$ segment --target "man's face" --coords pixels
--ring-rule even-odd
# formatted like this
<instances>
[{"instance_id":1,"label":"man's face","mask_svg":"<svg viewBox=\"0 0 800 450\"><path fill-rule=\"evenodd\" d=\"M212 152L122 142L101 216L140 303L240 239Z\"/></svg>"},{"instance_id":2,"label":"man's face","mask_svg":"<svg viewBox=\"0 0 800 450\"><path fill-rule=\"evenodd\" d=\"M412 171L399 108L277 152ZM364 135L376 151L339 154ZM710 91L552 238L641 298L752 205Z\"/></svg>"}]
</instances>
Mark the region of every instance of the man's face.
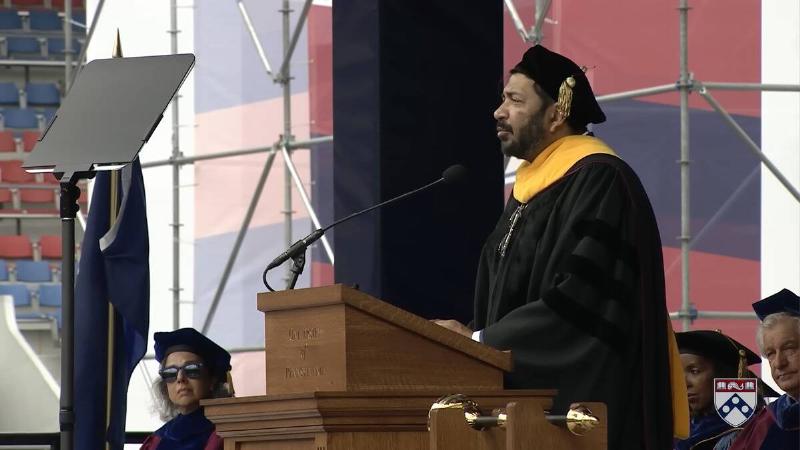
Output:
<instances>
[{"instance_id":1,"label":"man's face","mask_svg":"<svg viewBox=\"0 0 800 450\"><path fill-rule=\"evenodd\" d=\"M713 406L713 399L712 395L713 389L714 369L711 361L701 356L687 353L682 353L680 356L684 371L685 380L687 388L688 400L690 411L692 415L697 415L706 413Z\"/></svg>"},{"instance_id":2,"label":"man's face","mask_svg":"<svg viewBox=\"0 0 800 450\"><path fill-rule=\"evenodd\" d=\"M800 331L796 320L785 318L777 322L772 328L763 330L763 352L770 365L772 377L781 389L785 391L794 399L800 398L800 349Z\"/></svg>"},{"instance_id":3,"label":"man's face","mask_svg":"<svg viewBox=\"0 0 800 450\"><path fill-rule=\"evenodd\" d=\"M532 161L545 146L547 130L545 123L545 115L548 106L534 88L534 81L522 74L516 73L511 75L503 91L502 102L493 115L497 122L497 135L501 143L501 149L504 155Z\"/></svg>"}]
</instances>

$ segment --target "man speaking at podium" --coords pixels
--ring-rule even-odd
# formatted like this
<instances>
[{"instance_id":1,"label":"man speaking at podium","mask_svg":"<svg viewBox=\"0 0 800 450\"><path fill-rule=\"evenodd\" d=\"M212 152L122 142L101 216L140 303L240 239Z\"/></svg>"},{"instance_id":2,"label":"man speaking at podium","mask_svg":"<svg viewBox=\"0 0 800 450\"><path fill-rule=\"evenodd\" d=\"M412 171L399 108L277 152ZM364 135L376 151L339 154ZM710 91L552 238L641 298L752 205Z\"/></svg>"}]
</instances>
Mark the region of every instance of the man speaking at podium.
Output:
<instances>
[{"instance_id":1,"label":"man speaking at podium","mask_svg":"<svg viewBox=\"0 0 800 450\"><path fill-rule=\"evenodd\" d=\"M667 318L660 237L649 200L636 174L611 148L587 131L587 124L606 121L583 70L567 58L538 45L527 50L521 62L513 68L494 116L503 154L525 160L517 172L513 192L500 219L484 245L477 273L473 330L454 321L436 322L500 350L512 350L515 370L506 377L505 388L558 388L553 409L556 413L566 410L573 401L601 401L608 405L608 449L671 449L673 434L673 416L670 363L672 333ZM685 385L674 390L685 406ZM688 411L675 412L688 425Z\"/></svg>"}]
</instances>

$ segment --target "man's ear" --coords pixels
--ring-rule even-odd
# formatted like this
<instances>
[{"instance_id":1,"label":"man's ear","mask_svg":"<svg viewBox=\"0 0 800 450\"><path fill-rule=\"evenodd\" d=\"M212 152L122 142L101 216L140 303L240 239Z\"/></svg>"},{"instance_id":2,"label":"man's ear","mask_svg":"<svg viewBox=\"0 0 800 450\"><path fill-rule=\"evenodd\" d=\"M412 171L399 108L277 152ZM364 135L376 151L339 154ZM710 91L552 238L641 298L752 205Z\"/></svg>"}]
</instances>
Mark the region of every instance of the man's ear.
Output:
<instances>
[{"instance_id":1,"label":"man's ear","mask_svg":"<svg viewBox=\"0 0 800 450\"><path fill-rule=\"evenodd\" d=\"M567 117L558 109L556 104L552 104L548 109L548 130L550 133L554 133L562 127L566 125L566 121Z\"/></svg>"}]
</instances>

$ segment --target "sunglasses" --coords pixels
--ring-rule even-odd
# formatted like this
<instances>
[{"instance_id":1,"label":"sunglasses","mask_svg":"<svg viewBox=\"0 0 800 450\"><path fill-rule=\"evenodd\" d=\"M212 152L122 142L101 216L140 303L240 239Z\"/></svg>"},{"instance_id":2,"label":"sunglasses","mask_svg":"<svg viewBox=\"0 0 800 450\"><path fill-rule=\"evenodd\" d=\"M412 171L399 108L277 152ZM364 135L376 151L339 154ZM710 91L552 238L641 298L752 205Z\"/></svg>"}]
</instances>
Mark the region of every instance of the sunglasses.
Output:
<instances>
[{"instance_id":1,"label":"sunglasses","mask_svg":"<svg viewBox=\"0 0 800 450\"><path fill-rule=\"evenodd\" d=\"M164 381L168 383L174 382L177 378L180 371L182 370L185 376L191 379L198 379L203 375L204 363L192 362L181 367L173 366L166 367L159 370L159 374Z\"/></svg>"}]
</instances>

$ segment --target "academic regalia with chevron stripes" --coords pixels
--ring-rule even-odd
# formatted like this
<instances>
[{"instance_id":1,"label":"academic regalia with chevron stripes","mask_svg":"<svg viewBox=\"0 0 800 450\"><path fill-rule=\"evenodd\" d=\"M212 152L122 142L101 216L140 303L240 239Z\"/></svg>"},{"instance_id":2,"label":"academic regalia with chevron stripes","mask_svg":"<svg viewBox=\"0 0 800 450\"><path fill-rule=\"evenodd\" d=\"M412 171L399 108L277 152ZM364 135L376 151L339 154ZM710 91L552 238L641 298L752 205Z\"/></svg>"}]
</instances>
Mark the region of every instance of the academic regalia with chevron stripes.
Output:
<instances>
[{"instance_id":1,"label":"academic regalia with chevron stripes","mask_svg":"<svg viewBox=\"0 0 800 450\"><path fill-rule=\"evenodd\" d=\"M495 348L512 351L515 369L506 377L506 388L558 388L553 411L564 412L575 401L602 401L609 407L608 449L671 449L673 434L673 400L671 382L683 383L683 375L671 373L670 356L678 357L666 311L661 243L652 207L634 171L600 140L590 135L570 135L554 142L533 160L520 167L513 192L497 225L485 243L477 272L473 329L481 331L480 340ZM528 51L519 66L555 99L560 81L574 74L580 88L586 77L567 59L538 46ZM590 91L575 89L572 111L590 123L605 120ZM686 427L688 423L684 383L682 390ZM544 64L549 69L542 74L535 71Z\"/></svg>"}]
</instances>

